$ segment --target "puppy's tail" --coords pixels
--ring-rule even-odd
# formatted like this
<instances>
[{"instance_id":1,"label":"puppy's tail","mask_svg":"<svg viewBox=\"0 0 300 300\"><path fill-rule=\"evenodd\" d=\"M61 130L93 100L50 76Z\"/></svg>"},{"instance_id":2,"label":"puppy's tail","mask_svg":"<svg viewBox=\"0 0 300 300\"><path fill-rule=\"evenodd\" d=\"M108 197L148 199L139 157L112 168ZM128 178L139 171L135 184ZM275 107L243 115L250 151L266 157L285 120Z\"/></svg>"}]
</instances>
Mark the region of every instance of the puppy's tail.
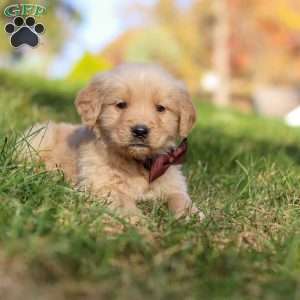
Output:
<instances>
[{"instance_id":1,"label":"puppy's tail","mask_svg":"<svg viewBox=\"0 0 300 300\"><path fill-rule=\"evenodd\" d=\"M42 159L51 151L55 145L55 124L52 122L47 122L49 123L37 124L32 127L28 128L22 135L17 142L17 157L21 160L32 160L30 161Z\"/></svg>"}]
</instances>

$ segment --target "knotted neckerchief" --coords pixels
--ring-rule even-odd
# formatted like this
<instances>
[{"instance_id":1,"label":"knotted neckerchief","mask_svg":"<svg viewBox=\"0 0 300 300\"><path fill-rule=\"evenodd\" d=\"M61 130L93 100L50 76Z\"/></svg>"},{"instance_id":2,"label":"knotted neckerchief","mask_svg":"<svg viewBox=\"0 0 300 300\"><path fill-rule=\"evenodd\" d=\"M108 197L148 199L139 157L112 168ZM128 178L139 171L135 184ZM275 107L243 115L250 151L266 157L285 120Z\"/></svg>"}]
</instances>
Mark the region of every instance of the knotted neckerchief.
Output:
<instances>
[{"instance_id":1,"label":"knotted neckerchief","mask_svg":"<svg viewBox=\"0 0 300 300\"><path fill-rule=\"evenodd\" d=\"M145 168L149 171L149 183L153 182L156 179L164 174L171 165L177 165L182 163L188 148L187 138L186 138L182 140L182 141L178 146L167 153L165 154L161 154L153 158L149 158L144 161L143 164Z\"/></svg>"}]
</instances>

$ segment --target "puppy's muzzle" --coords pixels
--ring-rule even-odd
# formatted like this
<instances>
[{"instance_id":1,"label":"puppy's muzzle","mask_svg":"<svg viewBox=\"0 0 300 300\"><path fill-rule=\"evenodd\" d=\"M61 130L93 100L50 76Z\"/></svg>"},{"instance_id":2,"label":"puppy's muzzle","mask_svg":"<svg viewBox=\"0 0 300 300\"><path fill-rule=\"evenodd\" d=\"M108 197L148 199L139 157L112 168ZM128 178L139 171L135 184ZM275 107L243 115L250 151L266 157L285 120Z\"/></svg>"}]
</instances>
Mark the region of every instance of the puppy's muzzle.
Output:
<instances>
[{"instance_id":1,"label":"puppy's muzzle","mask_svg":"<svg viewBox=\"0 0 300 300\"><path fill-rule=\"evenodd\" d=\"M147 126L142 124L138 124L131 128L131 132L133 137L139 139L143 140L147 138L149 134L150 130Z\"/></svg>"}]
</instances>

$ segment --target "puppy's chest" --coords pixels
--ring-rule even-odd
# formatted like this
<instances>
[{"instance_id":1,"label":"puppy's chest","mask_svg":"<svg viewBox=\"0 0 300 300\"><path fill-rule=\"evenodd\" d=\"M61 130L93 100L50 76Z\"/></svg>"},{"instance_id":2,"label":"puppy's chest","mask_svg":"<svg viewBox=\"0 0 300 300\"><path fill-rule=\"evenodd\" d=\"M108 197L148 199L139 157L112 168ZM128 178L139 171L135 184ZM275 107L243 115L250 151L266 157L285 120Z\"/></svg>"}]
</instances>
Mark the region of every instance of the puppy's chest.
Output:
<instances>
[{"instance_id":1,"label":"puppy's chest","mask_svg":"<svg viewBox=\"0 0 300 300\"><path fill-rule=\"evenodd\" d=\"M82 155L79 162L79 183L84 185L97 195L104 196L111 194L123 194L133 199L138 200L147 198L147 195L153 194L151 187L148 181L148 171L143 168L143 166L139 166L132 164L128 164L116 159L113 164L109 163L105 158L98 155L92 155L89 152L89 155Z\"/></svg>"}]
</instances>

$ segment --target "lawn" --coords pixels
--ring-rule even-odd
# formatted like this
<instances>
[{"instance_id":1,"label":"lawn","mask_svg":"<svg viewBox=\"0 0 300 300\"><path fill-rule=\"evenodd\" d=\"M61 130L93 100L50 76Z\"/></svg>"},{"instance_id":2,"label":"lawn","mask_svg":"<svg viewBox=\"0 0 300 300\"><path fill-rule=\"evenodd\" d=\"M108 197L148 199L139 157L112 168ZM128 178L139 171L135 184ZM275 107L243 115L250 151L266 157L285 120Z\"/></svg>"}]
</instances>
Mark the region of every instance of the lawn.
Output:
<instances>
[{"instance_id":1,"label":"lawn","mask_svg":"<svg viewBox=\"0 0 300 300\"><path fill-rule=\"evenodd\" d=\"M278 120L267 120L251 115L244 115L231 110L219 110L195 100L199 110L198 122L189 139L190 149L184 171L188 178L190 194L193 200L206 214L205 222L199 223L196 219L176 221L168 212L166 207L151 203L140 205L147 217L142 225L134 226L112 214L95 199L76 193L65 181L61 173L49 173L39 166L17 163L14 151L17 136L28 126L35 122L49 119L73 122L79 121L72 103L78 87L70 86L64 82L49 82L30 76L20 76L0 72L0 79L0 299L175 299L299 299L300 293L300 130L288 128Z\"/></svg>"}]
</instances>

